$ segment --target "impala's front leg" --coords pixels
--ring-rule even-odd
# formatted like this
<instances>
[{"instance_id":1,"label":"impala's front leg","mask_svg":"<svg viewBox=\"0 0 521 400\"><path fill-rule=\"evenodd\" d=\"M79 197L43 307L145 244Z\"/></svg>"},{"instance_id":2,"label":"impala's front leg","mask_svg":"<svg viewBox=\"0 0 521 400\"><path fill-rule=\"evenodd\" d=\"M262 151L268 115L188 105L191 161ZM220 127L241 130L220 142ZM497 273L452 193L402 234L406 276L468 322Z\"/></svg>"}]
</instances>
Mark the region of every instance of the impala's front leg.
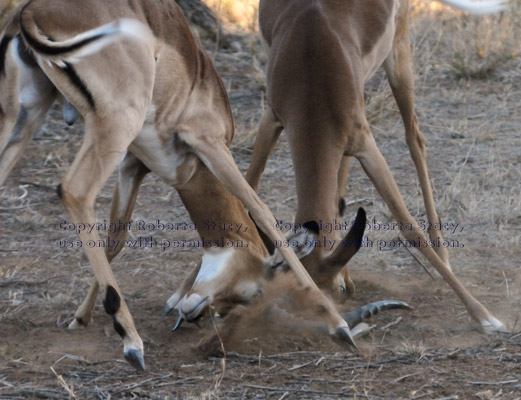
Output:
<instances>
[{"instance_id":1,"label":"impala's front leg","mask_svg":"<svg viewBox=\"0 0 521 400\"><path fill-rule=\"evenodd\" d=\"M414 244L449 285L460 299L473 319L480 324L484 332L507 331L503 323L497 319L477 300L468 292L452 271L441 259L432 248L426 245L427 241L423 233L419 228L416 222L407 209L397 185L385 160L377 147L366 120L362 126L365 136L365 143L356 156L370 179L397 221L405 225L410 224L414 229L403 231L404 238Z\"/></svg>"},{"instance_id":2,"label":"impala's front leg","mask_svg":"<svg viewBox=\"0 0 521 400\"><path fill-rule=\"evenodd\" d=\"M343 156L341 162L337 177L337 200L336 204L338 204L338 209L337 218L342 218L346 206L345 201L343 198L352 160L352 157L348 156Z\"/></svg>"},{"instance_id":3,"label":"impala's front leg","mask_svg":"<svg viewBox=\"0 0 521 400\"><path fill-rule=\"evenodd\" d=\"M268 105L261 119L258 132L256 138L251 161L246 176L247 181L253 189L257 192L261 176L265 168L268 159L283 129L282 123L278 120L270 106Z\"/></svg>"},{"instance_id":4,"label":"impala's front leg","mask_svg":"<svg viewBox=\"0 0 521 400\"><path fill-rule=\"evenodd\" d=\"M105 247L105 253L109 263L117 256L124 246L125 240L128 234L128 229L121 229L130 222L132 213L137 197L140 185L144 177L149 171L140 160L128 152L118 166L118 177L111 205L111 211L110 220L115 232L109 232L108 237L108 242L111 246ZM93 312L97 295L99 291L99 285L97 280L93 279L87 295L85 299L75 313L75 317L69 326L69 329L76 329L82 326L88 326L92 323L93 317Z\"/></svg>"}]
</instances>

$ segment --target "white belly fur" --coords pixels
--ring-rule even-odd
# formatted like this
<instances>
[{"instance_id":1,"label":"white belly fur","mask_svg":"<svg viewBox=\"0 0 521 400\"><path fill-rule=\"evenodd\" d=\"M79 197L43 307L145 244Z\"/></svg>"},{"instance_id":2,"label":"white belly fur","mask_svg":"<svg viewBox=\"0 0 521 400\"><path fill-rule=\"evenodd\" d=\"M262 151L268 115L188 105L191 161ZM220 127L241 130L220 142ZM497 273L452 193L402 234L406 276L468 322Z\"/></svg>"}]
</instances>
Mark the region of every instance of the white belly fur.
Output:
<instances>
[{"instance_id":1,"label":"white belly fur","mask_svg":"<svg viewBox=\"0 0 521 400\"><path fill-rule=\"evenodd\" d=\"M174 132L170 133L166 136L161 136L155 126L155 108L152 104L148 110L142 131L129 147L129 151L142 161L149 169L157 174L167 183L174 186L185 182L190 179L194 170L197 158L194 154L187 152L187 146L180 139L176 140Z\"/></svg>"}]
</instances>

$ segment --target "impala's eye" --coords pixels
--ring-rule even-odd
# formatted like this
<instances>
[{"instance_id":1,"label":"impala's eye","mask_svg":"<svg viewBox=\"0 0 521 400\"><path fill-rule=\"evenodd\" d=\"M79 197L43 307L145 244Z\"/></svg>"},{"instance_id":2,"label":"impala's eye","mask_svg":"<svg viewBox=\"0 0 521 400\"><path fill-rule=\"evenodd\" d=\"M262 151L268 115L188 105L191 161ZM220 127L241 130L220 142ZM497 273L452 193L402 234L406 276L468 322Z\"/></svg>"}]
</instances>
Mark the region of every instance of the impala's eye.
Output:
<instances>
[{"instance_id":1,"label":"impala's eye","mask_svg":"<svg viewBox=\"0 0 521 400\"><path fill-rule=\"evenodd\" d=\"M344 293L345 293L347 289L346 288L346 287L341 285L340 288L341 292Z\"/></svg>"}]
</instances>

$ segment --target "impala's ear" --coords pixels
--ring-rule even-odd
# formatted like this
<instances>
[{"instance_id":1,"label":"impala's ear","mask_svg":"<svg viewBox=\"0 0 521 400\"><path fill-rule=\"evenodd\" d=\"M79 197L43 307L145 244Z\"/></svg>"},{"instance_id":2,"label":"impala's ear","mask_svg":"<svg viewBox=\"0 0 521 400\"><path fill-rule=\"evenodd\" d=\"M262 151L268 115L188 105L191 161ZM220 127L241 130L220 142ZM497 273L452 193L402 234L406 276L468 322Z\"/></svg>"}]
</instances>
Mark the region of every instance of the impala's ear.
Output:
<instances>
[{"instance_id":1,"label":"impala's ear","mask_svg":"<svg viewBox=\"0 0 521 400\"><path fill-rule=\"evenodd\" d=\"M299 229L294 232L292 232L286 236L286 239L294 250L298 258L301 259L305 257L311 253L315 247L314 244L317 237L319 233L319 224L315 221L310 221L303 224L302 228Z\"/></svg>"},{"instance_id":2,"label":"impala's ear","mask_svg":"<svg viewBox=\"0 0 521 400\"><path fill-rule=\"evenodd\" d=\"M318 223L314 221L311 221L306 223L299 229L286 235L286 241L283 245L292 248L299 259L302 259L311 253L315 247L315 243L319 232L319 227ZM274 254L265 262L268 279L277 270L287 270L288 267L279 251L275 250Z\"/></svg>"},{"instance_id":3,"label":"impala's ear","mask_svg":"<svg viewBox=\"0 0 521 400\"><path fill-rule=\"evenodd\" d=\"M366 224L366 214L364 208L359 208L356 218L351 228L345 237L337 246L333 252L326 259L326 263L343 268L347 263L356 253L360 249L362 242Z\"/></svg>"}]
</instances>

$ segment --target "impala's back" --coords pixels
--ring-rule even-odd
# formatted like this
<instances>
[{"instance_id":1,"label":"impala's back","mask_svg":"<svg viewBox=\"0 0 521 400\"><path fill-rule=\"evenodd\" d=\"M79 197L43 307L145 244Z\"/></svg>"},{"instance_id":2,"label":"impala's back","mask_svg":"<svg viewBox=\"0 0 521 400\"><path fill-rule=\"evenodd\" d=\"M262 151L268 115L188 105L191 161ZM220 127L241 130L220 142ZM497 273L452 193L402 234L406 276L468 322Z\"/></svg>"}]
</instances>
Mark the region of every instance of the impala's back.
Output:
<instances>
[{"instance_id":1,"label":"impala's back","mask_svg":"<svg viewBox=\"0 0 521 400\"><path fill-rule=\"evenodd\" d=\"M290 0L282 2L275 0L262 0L260 4L260 29L269 49L270 56L267 69L268 101L285 126L302 126L319 132L326 120L339 128L345 128L348 110L363 101L363 83L383 62L391 48L395 27L394 20L398 2L391 0Z\"/></svg>"}]
</instances>

